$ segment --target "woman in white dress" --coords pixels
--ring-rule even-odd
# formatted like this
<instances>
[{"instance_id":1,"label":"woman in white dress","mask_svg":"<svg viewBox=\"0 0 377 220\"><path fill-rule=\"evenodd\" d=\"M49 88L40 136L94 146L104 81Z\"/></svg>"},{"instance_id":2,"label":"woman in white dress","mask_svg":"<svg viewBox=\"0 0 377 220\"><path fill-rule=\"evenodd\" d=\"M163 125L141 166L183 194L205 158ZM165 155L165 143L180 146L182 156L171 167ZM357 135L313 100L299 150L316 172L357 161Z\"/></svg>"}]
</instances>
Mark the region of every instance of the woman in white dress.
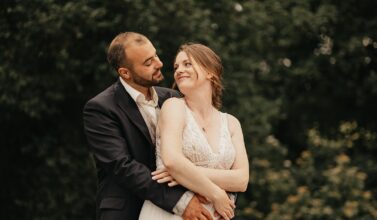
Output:
<instances>
[{"instance_id":1,"label":"woman in white dress","mask_svg":"<svg viewBox=\"0 0 377 220\"><path fill-rule=\"evenodd\" d=\"M232 115L220 112L222 88L221 76L223 70L220 58L209 48L201 44L185 44L180 47L174 63L174 75L175 81L184 98L171 98L163 104L159 117L156 142L157 162L157 171L153 173L154 177L158 182L172 186L179 184L196 193L206 198L211 203L205 205L214 219L231 219L234 215L234 200L225 192L245 192L249 179L249 165L241 127L239 121ZM169 220L182 219L181 217L167 212L147 200L143 206L139 219Z\"/></svg>"}]
</instances>

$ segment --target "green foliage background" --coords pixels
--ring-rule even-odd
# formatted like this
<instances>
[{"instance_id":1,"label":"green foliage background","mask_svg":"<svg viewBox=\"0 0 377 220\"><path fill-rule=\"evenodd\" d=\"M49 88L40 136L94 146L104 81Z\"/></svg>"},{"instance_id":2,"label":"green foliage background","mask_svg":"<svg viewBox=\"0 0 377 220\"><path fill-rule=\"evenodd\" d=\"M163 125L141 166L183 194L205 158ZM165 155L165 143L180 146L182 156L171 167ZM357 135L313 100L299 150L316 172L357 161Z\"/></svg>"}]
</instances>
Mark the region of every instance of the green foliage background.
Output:
<instances>
[{"instance_id":1,"label":"green foliage background","mask_svg":"<svg viewBox=\"0 0 377 220\"><path fill-rule=\"evenodd\" d=\"M377 39L377 0L346 1L326 0L224 0L210 1L188 0L169 1L157 0L73 1L43 0L37 1L5 0L0 3L0 137L1 200L0 219L60 220L71 219L93 219L96 181L94 166L87 147L82 126L82 109L85 102L117 79L105 61L106 46L117 33L125 31L141 32L150 38L155 45L164 64L165 86L172 84L172 61L179 44L190 41L201 42L211 47L222 57L225 68L225 80L224 110L237 116L242 124L249 156L251 177L248 191L240 195L237 207L237 219L321 219L377 219Z\"/></svg>"}]
</instances>

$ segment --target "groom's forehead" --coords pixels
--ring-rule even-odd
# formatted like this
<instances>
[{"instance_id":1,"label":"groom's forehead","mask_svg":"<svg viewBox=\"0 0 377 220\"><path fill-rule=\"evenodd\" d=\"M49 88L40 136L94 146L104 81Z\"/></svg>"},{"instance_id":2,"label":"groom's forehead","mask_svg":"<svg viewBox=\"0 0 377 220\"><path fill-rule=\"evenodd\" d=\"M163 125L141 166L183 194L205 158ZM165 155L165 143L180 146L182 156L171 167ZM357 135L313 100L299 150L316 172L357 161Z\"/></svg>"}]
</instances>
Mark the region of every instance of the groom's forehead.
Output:
<instances>
[{"instance_id":1,"label":"groom's forehead","mask_svg":"<svg viewBox=\"0 0 377 220\"><path fill-rule=\"evenodd\" d=\"M147 42L143 44L136 44L130 45L126 51L128 59L129 58L135 61L140 61L142 60L143 62L150 57L155 55L156 54L156 50L152 44L153 43Z\"/></svg>"}]
</instances>

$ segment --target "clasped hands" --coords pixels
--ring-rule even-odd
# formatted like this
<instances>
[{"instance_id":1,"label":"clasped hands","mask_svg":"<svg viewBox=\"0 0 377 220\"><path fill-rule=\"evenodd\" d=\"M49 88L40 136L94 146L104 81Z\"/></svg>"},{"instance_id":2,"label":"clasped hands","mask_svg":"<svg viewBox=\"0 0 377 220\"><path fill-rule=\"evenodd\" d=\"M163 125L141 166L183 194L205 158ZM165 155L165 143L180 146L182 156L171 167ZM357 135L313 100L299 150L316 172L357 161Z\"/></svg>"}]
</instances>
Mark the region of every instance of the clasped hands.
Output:
<instances>
[{"instance_id":1,"label":"clasped hands","mask_svg":"<svg viewBox=\"0 0 377 220\"><path fill-rule=\"evenodd\" d=\"M215 217L220 216L220 219L228 220L234 217L234 213L235 205L233 200L229 198L229 197L224 190L222 190L211 198L212 200L198 194L195 194L194 198L191 200L189 206L192 204L197 203L207 204L211 202L216 210L214 214ZM152 179L157 181L159 184L167 183L169 187L180 185L169 173L165 168L163 168L152 172ZM195 219L212 220L210 213L200 204L200 213L198 217L197 213ZM186 210L182 216L184 220L192 219L194 215L193 215Z\"/></svg>"}]
</instances>

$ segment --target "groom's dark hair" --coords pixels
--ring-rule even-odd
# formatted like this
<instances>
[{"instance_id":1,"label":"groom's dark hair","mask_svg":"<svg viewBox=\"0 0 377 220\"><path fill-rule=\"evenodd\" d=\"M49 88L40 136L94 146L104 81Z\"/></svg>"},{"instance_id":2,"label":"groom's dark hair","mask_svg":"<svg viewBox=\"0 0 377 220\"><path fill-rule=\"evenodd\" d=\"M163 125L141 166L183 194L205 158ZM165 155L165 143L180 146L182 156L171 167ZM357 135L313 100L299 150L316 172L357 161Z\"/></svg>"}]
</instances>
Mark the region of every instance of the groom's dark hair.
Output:
<instances>
[{"instance_id":1,"label":"groom's dark hair","mask_svg":"<svg viewBox=\"0 0 377 220\"><path fill-rule=\"evenodd\" d=\"M140 45L145 43L149 41L147 37L139 33L133 32L126 32L118 34L114 39L113 39L108 48L107 53L107 58L108 62L117 72L120 67L132 68L132 63L129 63L127 59L127 55L126 50L129 45L135 43Z\"/></svg>"}]
</instances>

